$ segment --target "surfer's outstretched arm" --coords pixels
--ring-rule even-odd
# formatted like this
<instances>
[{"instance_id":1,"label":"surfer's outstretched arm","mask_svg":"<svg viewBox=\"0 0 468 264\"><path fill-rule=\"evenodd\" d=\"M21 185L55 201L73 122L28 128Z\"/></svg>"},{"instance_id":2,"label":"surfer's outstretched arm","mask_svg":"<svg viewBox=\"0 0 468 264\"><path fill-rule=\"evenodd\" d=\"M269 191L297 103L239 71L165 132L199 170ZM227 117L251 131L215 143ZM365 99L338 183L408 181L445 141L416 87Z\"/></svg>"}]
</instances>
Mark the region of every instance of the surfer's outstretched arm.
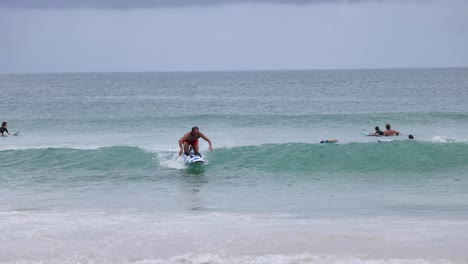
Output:
<instances>
[{"instance_id":1,"label":"surfer's outstretched arm","mask_svg":"<svg viewBox=\"0 0 468 264\"><path fill-rule=\"evenodd\" d=\"M201 138L202 138L209 143L209 150L211 151L213 150L212 146L212 142L211 141L208 137L201 133L199 134Z\"/></svg>"}]
</instances>

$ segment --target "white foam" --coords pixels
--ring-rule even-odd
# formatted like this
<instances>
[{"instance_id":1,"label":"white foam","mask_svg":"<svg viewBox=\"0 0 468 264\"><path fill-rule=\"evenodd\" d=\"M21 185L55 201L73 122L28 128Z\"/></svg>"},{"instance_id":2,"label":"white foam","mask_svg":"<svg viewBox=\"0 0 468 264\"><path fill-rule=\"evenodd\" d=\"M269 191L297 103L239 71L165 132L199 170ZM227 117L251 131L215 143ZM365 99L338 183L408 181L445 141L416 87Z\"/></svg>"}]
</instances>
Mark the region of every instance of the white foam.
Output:
<instances>
[{"instance_id":1,"label":"white foam","mask_svg":"<svg viewBox=\"0 0 468 264\"><path fill-rule=\"evenodd\" d=\"M434 136L431 141L435 143L453 143L457 142L457 140L453 138L445 136Z\"/></svg>"},{"instance_id":2,"label":"white foam","mask_svg":"<svg viewBox=\"0 0 468 264\"><path fill-rule=\"evenodd\" d=\"M186 166L183 160L178 154L176 151L174 154L164 154L160 152L157 152L159 161L161 166L163 167L175 169L184 169L187 167Z\"/></svg>"},{"instance_id":3,"label":"white foam","mask_svg":"<svg viewBox=\"0 0 468 264\"><path fill-rule=\"evenodd\" d=\"M24 260L15 260L14 263L23 264L36 264L59 263L67 264L90 263L121 263L144 264L307 264L311 263L318 264L465 264L467 260L431 259L416 258L412 259L384 258L374 258L355 256L333 256L304 254L290 255L273 254L267 255L250 255L232 256L224 254L203 253L201 254L190 254L178 256L166 259L160 258L152 258L133 260L135 259L123 259L99 256L91 257L85 257L80 255L76 255L68 258L64 256L55 256L48 258L37 260L27 260L26 256Z\"/></svg>"},{"instance_id":4,"label":"white foam","mask_svg":"<svg viewBox=\"0 0 468 264\"><path fill-rule=\"evenodd\" d=\"M303 264L309 263L322 264L404 264L446 264L457 263L449 260L439 259L406 259L376 258L370 258L355 256L329 256L313 255L305 253L294 255L273 255L252 255L234 256L215 254L206 253L204 254L194 254L179 256L168 259L143 260L135 262L135 264L192 264L217 263L222 264L226 263L235 264Z\"/></svg>"},{"instance_id":5,"label":"white foam","mask_svg":"<svg viewBox=\"0 0 468 264\"><path fill-rule=\"evenodd\" d=\"M0 240L0 261L32 263L39 261L61 263L95 262L102 263L252 263L453 263L446 259L467 259L466 250L467 246L466 233L468 222L463 220L454 221L426 219L372 218L337 219L298 219L293 216L272 214L260 215L246 215L219 213L193 214L174 214L126 212L119 213L101 212L75 212L63 213L45 212L37 211L0 211L0 229L2 233Z\"/></svg>"}]
</instances>

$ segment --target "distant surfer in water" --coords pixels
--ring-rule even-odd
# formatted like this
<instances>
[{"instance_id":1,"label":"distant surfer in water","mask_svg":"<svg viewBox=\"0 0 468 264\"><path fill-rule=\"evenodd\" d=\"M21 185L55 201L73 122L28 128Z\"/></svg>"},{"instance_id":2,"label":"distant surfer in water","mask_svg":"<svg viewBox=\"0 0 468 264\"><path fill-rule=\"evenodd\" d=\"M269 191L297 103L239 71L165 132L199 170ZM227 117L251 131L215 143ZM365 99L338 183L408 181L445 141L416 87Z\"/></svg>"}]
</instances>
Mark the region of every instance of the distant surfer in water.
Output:
<instances>
[{"instance_id":1,"label":"distant surfer in water","mask_svg":"<svg viewBox=\"0 0 468 264\"><path fill-rule=\"evenodd\" d=\"M327 139L325 140L320 141L321 144L328 143L336 143L339 141L335 139Z\"/></svg>"},{"instance_id":2,"label":"distant surfer in water","mask_svg":"<svg viewBox=\"0 0 468 264\"><path fill-rule=\"evenodd\" d=\"M179 152L179 157L183 153L188 156L189 154L189 147L191 146L195 153L195 155L200 155L199 150L198 140L200 137L202 138L209 143L209 150L211 151L213 150L211 141L209 138L199 131L199 127L194 126L191 131L185 134L184 135L178 142L179 142L180 151Z\"/></svg>"},{"instance_id":3,"label":"distant surfer in water","mask_svg":"<svg viewBox=\"0 0 468 264\"><path fill-rule=\"evenodd\" d=\"M10 134L7 128L8 126L7 122L5 120L2 124L1 128L0 129L1 136L6 136L4 135L5 131L9 136Z\"/></svg>"},{"instance_id":4,"label":"distant surfer in water","mask_svg":"<svg viewBox=\"0 0 468 264\"><path fill-rule=\"evenodd\" d=\"M375 127L375 131L374 133L370 133L370 135L375 136L382 136L384 135L384 131L381 131L379 127L377 126Z\"/></svg>"},{"instance_id":5,"label":"distant surfer in water","mask_svg":"<svg viewBox=\"0 0 468 264\"><path fill-rule=\"evenodd\" d=\"M383 136L397 136L401 135L401 133L395 130L391 129L391 128L390 124L386 124L386 130L384 132Z\"/></svg>"}]
</instances>

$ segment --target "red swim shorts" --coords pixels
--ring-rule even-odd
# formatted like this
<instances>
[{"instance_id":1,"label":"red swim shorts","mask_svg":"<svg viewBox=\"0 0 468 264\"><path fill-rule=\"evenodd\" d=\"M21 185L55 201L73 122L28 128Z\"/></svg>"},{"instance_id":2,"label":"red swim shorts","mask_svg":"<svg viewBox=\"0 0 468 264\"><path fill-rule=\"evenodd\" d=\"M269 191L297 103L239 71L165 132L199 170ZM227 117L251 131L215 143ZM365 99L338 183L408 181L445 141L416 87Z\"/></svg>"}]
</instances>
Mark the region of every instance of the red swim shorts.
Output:
<instances>
[{"instance_id":1,"label":"red swim shorts","mask_svg":"<svg viewBox=\"0 0 468 264\"><path fill-rule=\"evenodd\" d=\"M189 145L198 145L198 139L196 139L193 141L184 140L183 143L187 142Z\"/></svg>"}]
</instances>

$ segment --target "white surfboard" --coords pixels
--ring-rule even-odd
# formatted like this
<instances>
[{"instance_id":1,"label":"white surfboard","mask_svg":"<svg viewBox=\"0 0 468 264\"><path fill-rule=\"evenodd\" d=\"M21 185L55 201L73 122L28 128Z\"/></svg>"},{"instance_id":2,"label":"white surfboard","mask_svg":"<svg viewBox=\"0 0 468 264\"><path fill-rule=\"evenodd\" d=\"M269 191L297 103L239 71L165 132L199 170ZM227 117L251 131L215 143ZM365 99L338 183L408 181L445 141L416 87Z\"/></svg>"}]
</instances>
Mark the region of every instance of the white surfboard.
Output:
<instances>
[{"instance_id":1,"label":"white surfboard","mask_svg":"<svg viewBox=\"0 0 468 264\"><path fill-rule=\"evenodd\" d=\"M18 131L14 133L10 135L9 135L6 133L3 134L3 137L14 136L19 136L19 131Z\"/></svg>"},{"instance_id":2,"label":"white surfboard","mask_svg":"<svg viewBox=\"0 0 468 264\"><path fill-rule=\"evenodd\" d=\"M361 132L359 133L365 136L368 136L381 137L381 135L375 135L372 133L365 132Z\"/></svg>"},{"instance_id":3,"label":"white surfboard","mask_svg":"<svg viewBox=\"0 0 468 264\"><path fill-rule=\"evenodd\" d=\"M394 139L380 139L382 140L377 140L377 142L393 142L397 140Z\"/></svg>"},{"instance_id":4,"label":"white surfboard","mask_svg":"<svg viewBox=\"0 0 468 264\"><path fill-rule=\"evenodd\" d=\"M199 155L195 155L194 152L190 152L190 155L186 155L185 153L182 154L182 158L186 164L192 164L199 163L201 164L205 162L205 160L203 156Z\"/></svg>"}]
</instances>

